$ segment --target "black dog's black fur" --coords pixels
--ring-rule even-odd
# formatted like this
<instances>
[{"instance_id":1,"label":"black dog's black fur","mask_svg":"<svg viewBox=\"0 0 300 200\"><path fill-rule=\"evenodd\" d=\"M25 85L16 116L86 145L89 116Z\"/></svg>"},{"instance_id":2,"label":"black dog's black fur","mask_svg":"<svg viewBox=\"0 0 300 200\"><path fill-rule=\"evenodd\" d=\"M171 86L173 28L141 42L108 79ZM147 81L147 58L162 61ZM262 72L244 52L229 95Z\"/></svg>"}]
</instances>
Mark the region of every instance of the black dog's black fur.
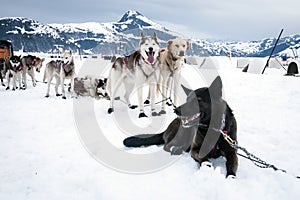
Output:
<instances>
[{"instance_id":1,"label":"black dog's black fur","mask_svg":"<svg viewBox=\"0 0 300 200\"><path fill-rule=\"evenodd\" d=\"M184 151L190 151L192 156L197 162L201 163L208 160L208 158L215 158L221 156L226 156L226 166L227 172L226 177L230 175L235 176L238 165L237 151L228 144L220 133L221 129L227 133L233 140L237 141L237 134L236 136L237 126L236 121L231 109L228 105L226 101L222 99L222 82L220 77L217 77L209 87L200 88L196 90L190 90L182 86L187 96L188 94L186 103L178 107L174 110L178 117L172 121L166 130L159 134L147 134L134 136L127 138L123 141L124 145L128 147L136 147L154 145L160 145L164 144L164 150L176 155L180 154Z\"/></svg>"}]
</instances>

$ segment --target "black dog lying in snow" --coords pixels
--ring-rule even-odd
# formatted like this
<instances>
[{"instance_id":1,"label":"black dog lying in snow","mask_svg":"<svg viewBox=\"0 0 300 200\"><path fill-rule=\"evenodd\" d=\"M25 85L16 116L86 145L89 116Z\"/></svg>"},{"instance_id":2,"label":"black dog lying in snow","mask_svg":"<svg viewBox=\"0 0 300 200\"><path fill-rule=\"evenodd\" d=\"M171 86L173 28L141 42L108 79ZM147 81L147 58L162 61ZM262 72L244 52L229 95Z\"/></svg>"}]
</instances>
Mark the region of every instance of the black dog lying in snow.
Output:
<instances>
[{"instance_id":1,"label":"black dog lying in snow","mask_svg":"<svg viewBox=\"0 0 300 200\"><path fill-rule=\"evenodd\" d=\"M210 87L200 88L194 91L181 86L187 95L186 103L178 107L174 110L178 117L172 121L166 130L159 134L144 134L126 138L123 142L126 147L136 147L154 145L164 145L164 150L170 152L174 155L178 155L185 151L190 151L192 156L197 162L201 163L208 160L208 158L216 158L220 156L226 157L226 167L227 171L226 176L235 177L238 165L237 151L228 144L219 131L221 130L237 142L237 126L236 121L231 109L228 105L226 101L222 99L222 82L220 77L218 76L212 83Z\"/></svg>"}]
</instances>

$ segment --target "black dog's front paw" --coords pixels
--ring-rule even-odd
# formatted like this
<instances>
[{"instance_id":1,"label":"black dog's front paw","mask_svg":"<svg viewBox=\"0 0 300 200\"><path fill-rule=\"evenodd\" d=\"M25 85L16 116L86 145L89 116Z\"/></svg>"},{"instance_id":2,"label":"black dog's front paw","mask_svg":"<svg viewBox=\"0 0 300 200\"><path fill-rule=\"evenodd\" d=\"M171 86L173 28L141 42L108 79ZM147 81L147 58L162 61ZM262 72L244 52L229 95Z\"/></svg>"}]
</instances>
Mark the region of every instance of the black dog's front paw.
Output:
<instances>
[{"instance_id":1,"label":"black dog's front paw","mask_svg":"<svg viewBox=\"0 0 300 200\"><path fill-rule=\"evenodd\" d=\"M183 149L180 147L173 146L172 148L171 146L171 155L181 155L183 153Z\"/></svg>"},{"instance_id":2,"label":"black dog's front paw","mask_svg":"<svg viewBox=\"0 0 300 200\"><path fill-rule=\"evenodd\" d=\"M202 168L203 167L212 167L212 163L211 163L207 160L204 161L200 163L202 164L200 164Z\"/></svg>"},{"instance_id":3,"label":"black dog's front paw","mask_svg":"<svg viewBox=\"0 0 300 200\"><path fill-rule=\"evenodd\" d=\"M236 176L234 175L229 175L225 177L228 179L236 179Z\"/></svg>"}]
</instances>

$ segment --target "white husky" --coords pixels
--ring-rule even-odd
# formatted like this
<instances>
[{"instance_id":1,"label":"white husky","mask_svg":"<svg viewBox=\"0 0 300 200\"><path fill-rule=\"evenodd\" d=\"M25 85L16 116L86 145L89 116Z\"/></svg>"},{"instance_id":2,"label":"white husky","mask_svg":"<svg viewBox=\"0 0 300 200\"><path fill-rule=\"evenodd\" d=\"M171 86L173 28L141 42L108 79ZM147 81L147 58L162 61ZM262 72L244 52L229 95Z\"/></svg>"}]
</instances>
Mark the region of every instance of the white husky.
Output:
<instances>
[{"instance_id":1,"label":"white husky","mask_svg":"<svg viewBox=\"0 0 300 200\"><path fill-rule=\"evenodd\" d=\"M58 86L61 85L62 94L62 98L66 100L64 84L65 79L71 79L71 95L74 96L74 85L75 71L75 67L72 52L70 49L69 51L65 51L62 53L61 60L54 61L50 61L46 66L44 74L43 83L47 78L48 82L48 85L47 90L46 97L49 97L50 85L53 78L54 76L56 79L56 87L55 85L56 96L61 96L58 92Z\"/></svg>"},{"instance_id":2,"label":"white husky","mask_svg":"<svg viewBox=\"0 0 300 200\"><path fill-rule=\"evenodd\" d=\"M143 96L143 92L142 88L145 84L149 86L150 94L152 115L156 115L154 108L155 94L155 90L157 82L156 74L158 70L158 59L160 46L155 32L152 37L145 37L143 33L141 33L141 37L139 45L140 49L137 51L126 57L120 57L115 60L109 73L107 89L110 96L110 108L108 109L108 113L112 113L114 110L114 101L118 90L121 84L123 83L125 87L125 93L124 98L129 107L133 109L137 107L130 104L129 97L135 87L137 88L138 100L139 107L140 111L139 117L147 117L144 112Z\"/></svg>"}]
</instances>

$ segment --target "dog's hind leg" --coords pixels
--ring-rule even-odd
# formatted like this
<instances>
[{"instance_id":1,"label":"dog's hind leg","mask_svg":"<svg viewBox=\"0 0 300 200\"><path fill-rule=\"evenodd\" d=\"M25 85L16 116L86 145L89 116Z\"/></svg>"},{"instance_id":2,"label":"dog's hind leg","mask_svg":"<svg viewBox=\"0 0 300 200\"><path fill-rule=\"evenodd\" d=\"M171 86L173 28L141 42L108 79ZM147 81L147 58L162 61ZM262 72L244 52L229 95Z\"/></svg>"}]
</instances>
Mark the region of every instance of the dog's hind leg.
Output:
<instances>
[{"instance_id":1,"label":"dog's hind leg","mask_svg":"<svg viewBox=\"0 0 300 200\"><path fill-rule=\"evenodd\" d=\"M173 87L174 104L176 107L177 103L178 92L180 84L180 74L175 73L174 75L172 87Z\"/></svg>"},{"instance_id":2,"label":"dog's hind leg","mask_svg":"<svg viewBox=\"0 0 300 200\"><path fill-rule=\"evenodd\" d=\"M0 75L1 85L4 86L5 86L4 81L3 83L2 71L0 66Z\"/></svg>"},{"instance_id":3,"label":"dog's hind leg","mask_svg":"<svg viewBox=\"0 0 300 200\"><path fill-rule=\"evenodd\" d=\"M108 90L110 97L110 108L108 110L108 114L111 114L114 110L114 101L116 97L116 94L121 84L124 80L124 76L123 78L121 71L117 71L119 70L112 68L114 69L111 69L108 81Z\"/></svg>"},{"instance_id":4,"label":"dog's hind leg","mask_svg":"<svg viewBox=\"0 0 300 200\"><path fill-rule=\"evenodd\" d=\"M124 98L127 104L130 109L134 109L138 107L135 105L131 105L130 98L129 99L131 92L132 94L133 89L135 84L130 82L131 83L126 83L125 86L125 91Z\"/></svg>"},{"instance_id":5,"label":"dog's hind leg","mask_svg":"<svg viewBox=\"0 0 300 200\"><path fill-rule=\"evenodd\" d=\"M168 99L169 98L167 94L170 83L170 78L168 77L164 78L162 80L162 89L161 93L162 99L162 103L161 112L160 110L159 115L166 114L165 107L166 107L166 103Z\"/></svg>"},{"instance_id":6,"label":"dog's hind leg","mask_svg":"<svg viewBox=\"0 0 300 200\"><path fill-rule=\"evenodd\" d=\"M22 74L22 80L24 85L23 89L27 89L27 69L26 65L23 69Z\"/></svg>"},{"instance_id":7,"label":"dog's hind leg","mask_svg":"<svg viewBox=\"0 0 300 200\"><path fill-rule=\"evenodd\" d=\"M72 77L71 80L71 92L70 90L71 94L72 98L73 98L75 93L74 90L74 77Z\"/></svg>"},{"instance_id":8,"label":"dog's hind leg","mask_svg":"<svg viewBox=\"0 0 300 200\"><path fill-rule=\"evenodd\" d=\"M56 96L61 96L61 94L59 94L58 89L58 88L60 84L60 77L59 76L55 76L56 81L55 88Z\"/></svg>"},{"instance_id":9,"label":"dog's hind leg","mask_svg":"<svg viewBox=\"0 0 300 200\"><path fill-rule=\"evenodd\" d=\"M61 80L60 81L61 85L62 97L64 99L66 99L65 91L64 84L65 77L60 76L62 77L60 78Z\"/></svg>"},{"instance_id":10,"label":"dog's hind leg","mask_svg":"<svg viewBox=\"0 0 300 200\"><path fill-rule=\"evenodd\" d=\"M6 75L7 85L6 90L9 90L10 86L9 88L10 84L10 71L8 70Z\"/></svg>"},{"instance_id":11,"label":"dog's hind leg","mask_svg":"<svg viewBox=\"0 0 300 200\"><path fill-rule=\"evenodd\" d=\"M32 67L30 71L28 71L28 73L30 76L32 80L33 87L37 86L36 85L36 82L35 77L34 70Z\"/></svg>"},{"instance_id":12,"label":"dog's hind leg","mask_svg":"<svg viewBox=\"0 0 300 200\"><path fill-rule=\"evenodd\" d=\"M48 98L49 97L50 87L51 82L53 78L53 75L47 78L48 80L47 87L47 91L45 97Z\"/></svg>"},{"instance_id":13,"label":"dog's hind leg","mask_svg":"<svg viewBox=\"0 0 300 200\"><path fill-rule=\"evenodd\" d=\"M16 83L17 79L16 81L17 77L16 78L17 75L14 71L13 73L13 79L12 77L13 81L13 90L16 90Z\"/></svg>"},{"instance_id":14,"label":"dog's hind leg","mask_svg":"<svg viewBox=\"0 0 300 200\"><path fill-rule=\"evenodd\" d=\"M21 74L19 71L16 76L17 76L19 85L19 90L23 89L22 88L22 85Z\"/></svg>"}]
</instances>

